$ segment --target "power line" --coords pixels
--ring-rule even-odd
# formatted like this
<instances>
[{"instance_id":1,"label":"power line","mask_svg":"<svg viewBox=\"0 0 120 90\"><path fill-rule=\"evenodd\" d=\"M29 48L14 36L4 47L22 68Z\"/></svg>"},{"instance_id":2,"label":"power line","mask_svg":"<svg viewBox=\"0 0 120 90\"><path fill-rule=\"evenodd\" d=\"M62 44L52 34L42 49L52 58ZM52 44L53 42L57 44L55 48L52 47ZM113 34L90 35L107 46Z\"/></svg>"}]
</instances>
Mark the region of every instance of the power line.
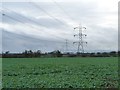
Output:
<instances>
[{"instance_id":1,"label":"power line","mask_svg":"<svg viewBox=\"0 0 120 90\"><path fill-rule=\"evenodd\" d=\"M82 33L82 29L86 29L86 27L78 26L79 27L75 27L74 29L78 29L79 31L79 33L74 35L75 36L73 37L78 36L78 41L77 42L73 42L73 44L78 43L78 48L77 52L80 53L84 53L84 43L88 44L86 43L88 42L84 42L83 39L84 36L88 36L87 35Z\"/></svg>"},{"instance_id":2,"label":"power line","mask_svg":"<svg viewBox=\"0 0 120 90\"><path fill-rule=\"evenodd\" d=\"M78 28L79 29L79 33L74 35L74 37L77 36L79 37L79 40L76 42L72 42L74 43L78 43L78 48L77 52L79 53L81 53L79 52L84 53L84 43L86 43L86 44L88 43L83 41L83 36L87 36L87 35L82 33L82 29L84 28L85 29L87 28L80 26L79 27L75 27L74 29ZM61 10L65 13L67 17L74 21L74 19L69 15L71 14L68 14L60 4L54 0L52 0ZM66 41L66 52L67 50L67 39Z\"/></svg>"},{"instance_id":3,"label":"power line","mask_svg":"<svg viewBox=\"0 0 120 90\"><path fill-rule=\"evenodd\" d=\"M38 5L32 2L28 2L30 3L37 8L42 11L50 17L52 18L56 21L64 25L66 23L64 23L55 17L50 14Z\"/></svg>"},{"instance_id":4,"label":"power line","mask_svg":"<svg viewBox=\"0 0 120 90\"><path fill-rule=\"evenodd\" d=\"M3 8L15 14L17 14L17 15L22 17L23 18L27 19L29 21L34 22L34 23L39 25L43 27L44 26L45 28L45 25L43 25L33 20L31 20L31 19L24 16L14 11L7 8Z\"/></svg>"},{"instance_id":5,"label":"power line","mask_svg":"<svg viewBox=\"0 0 120 90\"><path fill-rule=\"evenodd\" d=\"M50 17L57 21L58 22L64 25L65 24L58 19L50 14L45 10L38 5L32 2L28 2L30 3L37 8L42 11ZM54 2L66 15L73 20L71 16L68 14L67 13L61 6L54 1Z\"/></svg>"},{"instance_id":6,"label":"power line","mask_svg":"<svg viewBox=\"0 0 120 90\"><path fill-rule=\"evenodd\" d=\"M64 10L64 9L59 3L54 0L51 0L57 5L55 6L59 6L57 7L62 10L66 15L67 17L74 21L74 20L70 15L70 14L65 11L67 10Z\"/></svg>"},{"instance_id":7,"label":"power line","mask_svg":"<svg viewBox=\"0 0 120 90\"><path fill-rule=\"evenodd\" d=\"M12 17L4 13L2 15L7 17L11 19L19 22L23 24L23 21L20 20ZM20 14L19 14L14 11L7 9L7 10L11 11L20 16L23 18L27 18L27 20L34 22L34 21L26 17L24 17ZM57 37L56 38L67 40L61 37L59 37L53 34L50 35ZM30 24L24 23L25 24L29 26L30 26L30 27L35 29L35 27L28 25ZM67 47L66 45L66 51L68 51L68 47L67 49L68 45L66 43ZM34 23L39 24L37 22ZM42 26L43 26L43 25L42 24ZM37 27L37 29L38 29L38 28ZM47 31L47 33L48 33L48 32ZM49 34L50 34L50 33L49 32Z\"/></svg>"},{"instance_id":8,"label":"power line","mask_svg":"<svg viewBox=\"0 0 120 90\"><path fill-rule=\"evenodd\" d=\"M23 23L23 21L19 20L8 15L1 12L0 13L2 13L2 16L5 16L15 21L19 22L23 24ZM55 37L60 39L64 39L65 38L59 37L51 33L48 34L51 35ZM24 23L25 24L34 29L38 29L40 28L36 28L26 23ZM46 31L41 31L44 32ZM48 33L47 31L46 33Z\"/></svg>"},{"instance_id":9,"label":"power line","mask_svg":"<svg viewBox=\"0 0 120 90\"><path fill-rule=\"evenodd\" d=\"M23 22L17 19L7 15L8 14L2 13L0 12L2 15L3 16L5 16L15 21L19 22L23 24Z\"/></svg>"}]
</instances>

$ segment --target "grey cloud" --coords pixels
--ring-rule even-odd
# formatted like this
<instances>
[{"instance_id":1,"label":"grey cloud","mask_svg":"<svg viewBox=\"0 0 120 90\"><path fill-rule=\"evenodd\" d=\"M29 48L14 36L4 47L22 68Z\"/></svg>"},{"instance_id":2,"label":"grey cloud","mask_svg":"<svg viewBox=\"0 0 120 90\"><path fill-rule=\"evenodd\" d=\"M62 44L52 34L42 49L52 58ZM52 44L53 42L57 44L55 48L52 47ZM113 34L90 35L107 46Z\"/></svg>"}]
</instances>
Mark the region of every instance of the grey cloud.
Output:
<instances>
[{"instance_id":1,"label":"grey cloud","mask_svg":"<svg viewBox=\"0 0 120 90\"><path fill-rule=\"evenodd\" d=\"M97 30L97 32L91 32L91 34L89 30L89 32L87 40L88 42L88 47L92 49L101 50L117 50L118 44L118 33L116 29L109 27L110 28L97 27L95 28L93 28Z\"/></svg>"},{"instance_id":2,"label":"grey cloud","mask_svg":"<svg viewBox=\"0 0 120 90\"><path fill-rule=\"evenodd\" d=\"M57 28L62 28L62 29L66 27L67 26L65 22L64 21L60 21L64 24L61 24L61 23L57 21L52 19L52 18L46 16L45 18L41 18L37 19L32 17L27 17L21 14L14 11L8 9L7 11L5 8L4 13L5 15L2 16L3 22L6 23L12 24L21 23L25 24L28 26L28 24L38 25L36 26L42 27L40 26L52 29L54 28L59 29ZM25 23L29 23L27 24Z\"/></svg>"},{"instance_id":3,"label":"grey cloud","mask_svg":"<svg viewBox=\"0 0 120 90\"><path fill-rule=\"evenodd\" d=\"M9 51L13 52L18 51L16 52L21 52L27 49L30 50L36 50L38 49L44 51L42 52L48 51L52 51L59 48L60 46L61 48L61 42L59 41L54 41L47 39L49 40L45 40L34 38L27 36L22 35L9 32L5 31L3 31L3 36L2 34L3 40L2 38L3 44L2 42L3 48L2 46L4 52L5 51Z\"/></svg>"},{"instance_id":4,"label":"grey cloud","mask_svg":"<svg viewBox=\"0 0 120 90\"><path fill-rule=\"evenodd\" d=\"M88 34L88 36L85 40L88 42L88 46L86 47L86 51L90 51L95 50L95 51L100 50L102 51L107 50L116 50L117 48L117 41L118 43L117 37L118 33L117 30L117 26L116 29L114 25L114 28L111 24L106 27L104 26L99 26L96 24L101 23L106 21L103 18L112 14L113 16L113 13L116 17L116 12L106 12L97 9L97 4L93 2L89 3L81 2L77 3L75 2L69 3L60 2L60 6L61 4L62 6L70 16L74 18L74 21L81 22L86 25L88 26L87 31L84 32ZM45 40L41 40L44 38L37 39L39 38L34 38L33 36L25 35L27 34L19 35L14 33L8 32L5 31L3 35L3 40L4 40L3 44L4 50L17 51L22 51L26 49L41 49L44 51L50 51L61 47L61 42L55 40L53 45L53 41L51 41L48 37L47 41ZM67 32L66 23L64 22L65 25L61 25L61 24L53 20L49 17L36 19L31 17L27 17L23 15L20 17L13 13L9 13L7 12L8 15L14 16L14 18L19 18L23 23L28 23L33 24L39 26L41 24L47 28L53 30L55 30L57 33L57 29L60 29L66 32ZM41 7L45 9L45 10L53 15L62 15L60 16L64 18L62 19L71 19L67 17L66 16L57 6L56 6L50 3L38 3ZM40 12L41 11L37 9L31 5L29 5L31 10L33 10L33 13L30 14L38 14L36 15L37 17L40 13L40 16L46 16L44 13ZM7 24L9 21L9 24L13 23L13 24L18 22L12 22L14 21L7 18L4 18L4 20ZM24 6L26 9L26 3L24 3L23 7L20 7L19 3L18 6L16 5L13 6L15 9L15 7L20 9L23 10ZM70 44L71 48L69 49L75 50L77 49L77 45L76 44L73 48L72 41L71 39ZM8 44L11 42L14 41L11 45ZM64 37L66 35L62 34L64 35L60 37ZM32 20L33 21L28 20L28 18ZM10 6L8 3L9 7L12 7L12 6ZM115 19L113 22L115 23ZM63 45L66 43L62 43ZM17 13L19 13L18 10ZM74 39L77 40L77 39L78 38ZM26 10L25 8L24 11ZM117 25L117 20L116 23ZM50 32L49 30L48 33ZM7 8L7 5L6 6Z\"/></svg>"}]
</instances>

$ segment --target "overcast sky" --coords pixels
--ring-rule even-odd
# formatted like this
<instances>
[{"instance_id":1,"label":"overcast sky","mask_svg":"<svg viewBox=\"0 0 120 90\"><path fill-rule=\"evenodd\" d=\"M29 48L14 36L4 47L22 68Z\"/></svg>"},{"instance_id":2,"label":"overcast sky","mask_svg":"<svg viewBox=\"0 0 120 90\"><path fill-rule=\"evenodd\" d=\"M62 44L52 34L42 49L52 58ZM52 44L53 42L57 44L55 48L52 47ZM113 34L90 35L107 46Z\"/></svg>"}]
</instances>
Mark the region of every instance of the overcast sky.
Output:
<instances>
[{"instance_id":1,"label":"overcast sky","mask_svg":"<svg viewBox=\"0 0 120 90\"><path fill-rule=\"evenodd\" d=\"M65 41L67 38L68 42L68 50L71 51L76 51L77 49L77 44L73 44L73 42L78 40L78 38L77 37L73 37L74 34L78 33L78 30L74 30L73 28L80 25L87 28L85 31L83 28L83 33L87 34L87 38L86 36L83 40L88 42L88 44L84 46L86 52L99 51L106 51L117 50L118 46L118 1L116 0L70 0L66 1L64 0L60 0L58 3L58 0L47 0L43 2L39 0L41 2L36 2L33 0L29 0L29 2L17 2L13 1L15 2L2 2L0 5L3 7L0 9L0 14L4 13L0 21L0 30L3 30L2 35L2 51L21 52L27 49L28 50L30 49L34 51L39 49L43 52L56 50L58 49L62 51L65 51Z\"/></svg>"}]
</instances>

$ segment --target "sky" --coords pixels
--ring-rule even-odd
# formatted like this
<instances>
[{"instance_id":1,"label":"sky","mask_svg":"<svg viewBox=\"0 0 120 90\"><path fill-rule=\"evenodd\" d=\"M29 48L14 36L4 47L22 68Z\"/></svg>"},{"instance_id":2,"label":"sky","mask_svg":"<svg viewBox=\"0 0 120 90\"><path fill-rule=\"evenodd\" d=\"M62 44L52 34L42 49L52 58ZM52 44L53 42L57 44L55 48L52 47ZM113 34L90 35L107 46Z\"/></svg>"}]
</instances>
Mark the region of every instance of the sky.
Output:
<instances>
[{"instance_id":1,"label":"sky","mask_svg":"<svg viewBox=\"0 0 120 90\"><path fill-rule=\"evenodd\" d=\"M119 50L118 49L118 1L116 0L63 0L48 0L42 1L44 0L39 0L39 2L34 0L23 1L19 2L18 0L11 0L11 3L6 0L5 1L0 3L1 8L0 9L0 15L1 15L0 24L0 33L2 37L0 42L2 47L0 51L21 52L25 50L34 50L32 51L40 50L43 52L48 52L56 50L60 50L65 53L66 49L66 38L68 41L68 49L67 51L72 52L76 52L77 50L77 44L73 44L74 41L78 41L78 37L74 37L74 34L78 34L78 29L74 30L74 27L78 27L79 25L83 27L86 27L86 29L82 29L83 33L87 34L87 37L84 37L83 40L88 42L89 43L84 45L85 52L107 51ZM4 15L1 14L2 13L4 13Z\"/></svg>"}]
</instances>

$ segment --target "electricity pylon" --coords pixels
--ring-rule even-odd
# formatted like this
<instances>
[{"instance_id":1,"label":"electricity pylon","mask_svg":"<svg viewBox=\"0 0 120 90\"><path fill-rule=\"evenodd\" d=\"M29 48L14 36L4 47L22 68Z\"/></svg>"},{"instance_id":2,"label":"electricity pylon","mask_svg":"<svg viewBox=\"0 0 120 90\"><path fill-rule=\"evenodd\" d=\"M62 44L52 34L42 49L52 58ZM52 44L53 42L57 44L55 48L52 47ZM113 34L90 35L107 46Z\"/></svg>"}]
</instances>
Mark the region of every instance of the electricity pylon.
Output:
<instances>
[{"instance_id":1,"label":"electricity pylon","mask_svg":"<svg viewBox=\"0 0 120 90\"><path fill-rule=\"evenodd\" d=\"M84 53L84 44L87 44L87 42L83 41L83 37L86 37L87 35L82 33L83 29L86 29L86 27L82 27L80 24L79 26L74 28L75 31L77 29L79 31L78 34L75 34L74 37L78 36L78 41L74 42L73 43L73 44L77 43L78 44L78 48L77 53Z\"/></svg>"},{"instance_id":2,"label":"electricity pylon","mask_svg":"<svg viewBox=\"0 0 120 90\"><path fill-rule=\"evenodd\" d=\"M68 40L66 38L66 54L68 51Z\"/></svg>"}]
</instances>

